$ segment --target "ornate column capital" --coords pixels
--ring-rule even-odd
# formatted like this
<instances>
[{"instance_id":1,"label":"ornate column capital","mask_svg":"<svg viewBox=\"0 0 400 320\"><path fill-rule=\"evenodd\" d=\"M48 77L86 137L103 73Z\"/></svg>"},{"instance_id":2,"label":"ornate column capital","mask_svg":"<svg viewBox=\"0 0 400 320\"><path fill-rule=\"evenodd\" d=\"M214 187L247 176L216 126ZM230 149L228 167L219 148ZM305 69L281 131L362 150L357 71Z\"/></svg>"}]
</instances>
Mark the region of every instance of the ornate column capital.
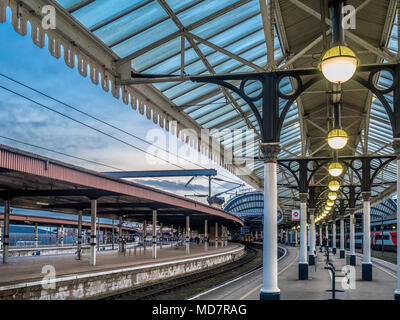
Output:
<instances>
[{"instance_id":1,"label":"ornate column capital","mask_svg":"<svg viewBox=\"0 0 400 320\"><path fill-rule=\"evenodd\" d=\"M268 162L275 161L276 161L281 148L278 141L275 143L262 143L260 144L260 148L264 158L264 161L270 161Z\"/></svg>"},{"instance_id":2,"label":"ornate column capital","mask_svg":"<svg viewBox=\"0 0 400 320\"><path fill-rule=\"evenodd\" d=\"M306 202L308 198L308 193L299 193L300 202Z\"/></svg>"},{"instance_id":3,"label":"ornate column capital","mask_svg":"<svg viewBox=\"0 0 400 320\"><path fill-rule=\"evenodd\" d=\"M400 138L394 138L392 144L392 146L394 150L397 157L399 157L400 155Z\"/></svg>"},{"instance_id":4,"label":"ornate column capital","mask_svg":"<svg viewBox=\"0 0 400 320\"><path fill-rule=\"evenodd\" d=\"M371 191L363 191L362 193L362 197L364 201L369 201L371 197Z\"/></svg>"}]
</instances>

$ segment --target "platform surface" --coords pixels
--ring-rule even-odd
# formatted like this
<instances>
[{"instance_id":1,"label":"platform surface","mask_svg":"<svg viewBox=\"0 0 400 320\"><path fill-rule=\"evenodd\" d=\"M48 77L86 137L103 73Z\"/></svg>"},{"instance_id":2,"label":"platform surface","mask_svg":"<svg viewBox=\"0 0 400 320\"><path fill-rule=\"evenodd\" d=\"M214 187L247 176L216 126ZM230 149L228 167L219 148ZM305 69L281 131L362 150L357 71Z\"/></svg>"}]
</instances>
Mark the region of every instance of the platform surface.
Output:
<instances>
[{"instance_id":1,"label":"platform surface","mask_svg":"<svg viewBox=\"0 0 400 320\"><path fill-rule=\"evenodd\" d=\"M237 248L241 245L235 244L228 244L228 246L216 249L214 246L209 246L208 252L204 252L204 244L191 244L190 249L190 254L186 254L185 246L179 247L178 249L169 245L163 245L163 248L157 250L157 259L152 259L152 251L151 247L147 247L145 253L139 253L139 247L135 256L133 249L127 251L125 255L116 251L97 251L96 266L90 266L90 254L86 253L82 255L82 260L76 260L76 255L29 256L23 257L10 257L7 264L0 263L0 286L42 279L45 274L42 273L43 266L49 265L54 266L57 276L109 270L134 266L149 265L157 263L196 257L229 251Z\"/></svg>"},{"instance_id":2,"label":"platform surface","mask_svg":"<svg viewBox=\"0 0 400 320\"><path fill-rule=\"evenodd\" d=\"M326 264L326 258L323 254L318 252L317 261L317 266L309 266L309 280L298 280L298 261L299 253L298 248L290 247L285 247L287 250L287 255L278 262L279 276L278 281L278 285L281 291L281 300L326 300L331 298L332 294L326 291L331 289L332 285L331 277L329 271L324 268ZM355 268L356 276L355 289L346 288L343 292L336 292L336 298L340 300L393 300L397 281L397 277L393 270L386 268L379 264L373 262L373 282L362 281L361 265L362 259L357 256L357 265ZM259 300L259 295L262 283L262 270L259 270L242 278L196 298L196 300ZM339 259L339 250L335 256L330 253L330 260L335 266L336 270L341 270L346 263L346 259ZM336 284L336 289L343 290L341 282L342 278L338 278Z\"/></svg>"}]
</instances>

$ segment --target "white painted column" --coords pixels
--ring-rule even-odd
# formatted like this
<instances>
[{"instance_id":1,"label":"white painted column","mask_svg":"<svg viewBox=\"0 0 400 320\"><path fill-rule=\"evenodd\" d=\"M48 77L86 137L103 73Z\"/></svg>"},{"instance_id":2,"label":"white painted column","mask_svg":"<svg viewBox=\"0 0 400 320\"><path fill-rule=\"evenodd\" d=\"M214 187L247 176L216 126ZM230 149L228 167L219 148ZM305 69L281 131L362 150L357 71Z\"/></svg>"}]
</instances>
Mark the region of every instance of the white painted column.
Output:
<instances>
[{"instance_id":1,"label":"white painted column","mask_svg":"<svg viewBox=\"0 0 400 320\"><path fill-rule=\"evenodd\" d=\"M398 156L396 162L397 164L397 288L395 291L395 300L400 300L400 157ZM398 146L396 149L396 145L394 142L394 148L397 152L397 154L399 155L400 154ZM398 145L398 141L397 144Z\"/></svg>"},{"instance_id":2,"label":"white painted column","mask_svg":"<svg viewBox=\"0 0 400 320\"><path fill-rule=\"evenodd\" d=\"M345 233L344 222L344 218L341 218L340 221L340 258L345 258Z\"/></svg>"},{"instance_id":3,"label":"white painted column","mask_svg":"<svg viewBox=\"0 0 400 320\"><path fill-rule=\"evenodd\" d=\"M82 241L82 211L79 211L78 214L78 240L77 245L78 257L79 261L81 257Z\"/></svg>"},{"instance_id":4,"label":"white painted column","mask_svg":"<svg viewBox=\"0 0 400 320\"><path fill-rule=\"evenodd\" d=\"M315 223L313 211L312 213L310 209L310 224L309 226L310 230L309 234L310 238L309 243L309 264L314 266L315 262L314 252L315 248L314 234L315 230Z\"/></svg>"},{"instance_id":5,"label":"white painted column","mask_svg":"<svg viewBox=\"0 0 400 320\"><path fill-rule=\"evenodd\" d=\"M65 226L61 225L61 232L60 243L62 247L64 244L64 227Z\"/></svg>"},{"instance_id":6,"label":"white painted column","mask_svg":"<svg viewBox=\"0 0 400 320\"><path fill-rule=\"evenodd\" d=\"M355 233L354 216L354 212L350 213L350 254L351 256L355 256Z\"/></svg>"},{"instance_id":7,"label":"white painted column","mask_svg":"<svg viewBox=\"0 0 400 320\"><path fill-rule=\"evenodd\" d=\"M190 252L190 218L188 214L186 217L186 254L189 254Z\"/></svg>"},{"instance_id":8,"label":"white painted column","mask_svg":"<svg viewBox=\"0 0 400 320\"><path fill-rule=\"evenodd\" d=\"M59 229L57 226L56 231L56 246L60 245L59 244Z\"/></svg>"},{"instance_id":9,"label":"white painted column","mask_svg":"<svg viewBox=\"0 0 400 320\"><path fill-rule=\"evenodd\" d=\"M7 199L4 203L4 220L3 249L3 264L6 264L8 261L9 238L9 225L10 205L10 201L8 200Z\"/></svg>"},{"instance_id":10,"label":"white painted column","mask_svg":"<svg viewBox=\"0 0 400 320\"><path fill-rule=\"evenodd\" d=\"M362 280L367 281L372 281L372 274L371 251L371 247L370 224L370 192L362 192L363 198L363 251L362 274Z\"/></svg>"},{"instance_id":11,"label":"white painted column","mask_svg":"<svg viewBox=\"0 0 400 320\"><path fill-rule=\"evenodd\" d=\"M325 235L328 251L329 249L329 226L327 222L325 225Z\"/></svg>"},{"instance_id":12,"label":"white painted column","mask_svg":"<svg viewBox=\"0 0 400 320\"><path fill-rule=\"evenodd\" d=\"M307 245L307 194L303 192L300 196L300 245L299 268L299 280L308 280L308 268Z\"/></svg>"},{"instance_id":13,"label":"white painted column","mask_svg":"<svg viewBox=\"0 0 400 320\"><path fill-rule=\"evenodd\" d=\"M276 163L277 150L268 150L274 148L279 149L279 146L273 145L275 146L266 146L264 153L267 157L266 161L264 163L264 197L263 236L263 282L260 297L261 300L276 300L280 299L280 290L278 287L278 270L277 253L278 249L277 236L277 161Z\"/></svg>"},{"instance_id":14,"label":"white painted column","mask_svg":"<svg viewBox=\"0 0 400 320\"><path fill-rule=\"evenodd\" d=\"M152 258L155 259L157 258L157 210L153 210L152 213Z\"/></svg>"},{"instance_id":15,"label":"white painted column","mask_svg":"<svg viewBox=\"0 0 400 320\"><path fill-rule=\"evenodd\" d=\"M209 220L205 219L205 223L204 227L205 231L204 232L204 251L208 252L208 221Z\"/></svg>"},{"instance_id":16,"label":"white painted column","mask_svg":"<svg viewBox=\"0 0 400 320\"><path fill-rule=\"evenodd\" d=\"M220 243L221 249L224 245L224 225L221 225L220 235L219 239L220 241Z\"/></svg>"},{"instance_id":17,"label":"white painted column","mask_svg":"<svg viewBox=\"0 0 400 320\"><path fill-rule=\"evenodd\" d=\"M215 226L215 247L217 250L218 246L218 224L216 221Z\"/></svg>"},{"instance_id":18,"label":"white painted column","mask_svg":"<svg viewBox=\"0 0 400 320\"><path fill-rule=\"evenodd\" d=\"M146 250L146 244L147 228L147 221L145 220L143 224L143 249L145 253Z\"/></svg>"},{"instance_id":19,"label":"white painted column","mask_svg":"<svg viewBox=\"0 0 400 320\"><path fill-rule=\"evenodd\" d=\"M163 223L160 222L160 236L159 241L160 245L160 249L162 249L163 243Z\"/></svg>"},{"instance_id":20,"label":"white painted column","mask_svg":"<svg viewBox=\"0 0 400 320\"><path fill-rule=\"evenodd\" d=\"M34 236L34 244L37 249L38 246L38 225L39 224L35 223Z\"/></svg>"},{"instance_id":21,"label":"white painted column","mask_svg":"<svg viewBox=\"0 0 400 320\"><path fill-rule=\"evenodd\" d=\"M97 206L97 200L91 200L91 226L90 245L90 265L95 267L96 263L96 226Z\"/></svg>"},{"instance_id":22,"label":"white painted column","mask_svg":"<svg viewBox=\"0 0 400 320\"><path fill-rule=\"evenodd\" d=\"M119 247L118 252L120 252L121 254L122 250L122 217L119 217L119 224L118 233L119 231L118 238L118 249Z\"/></svg>"},{"instance_id":23,"label":"white painted column","mask_svg":"<svg viewBox=\"0 0 400 320\"><path fill-rule=\"evenodd\" d=\"M323 240L322 225L323 224L319 224L319 245L322 246Z\"/></svg>"},{"instance_id":24,"label":"white painted column","mask_svg":"<svg viewBox=\"0 0 400 320\"><path fill-rule=\"evenodd\" d=\"M333 254L336 254L336 248L337 250L336 245L336 221L335 219L332 223L332 250Z\"/></svg>"}]
</instances>

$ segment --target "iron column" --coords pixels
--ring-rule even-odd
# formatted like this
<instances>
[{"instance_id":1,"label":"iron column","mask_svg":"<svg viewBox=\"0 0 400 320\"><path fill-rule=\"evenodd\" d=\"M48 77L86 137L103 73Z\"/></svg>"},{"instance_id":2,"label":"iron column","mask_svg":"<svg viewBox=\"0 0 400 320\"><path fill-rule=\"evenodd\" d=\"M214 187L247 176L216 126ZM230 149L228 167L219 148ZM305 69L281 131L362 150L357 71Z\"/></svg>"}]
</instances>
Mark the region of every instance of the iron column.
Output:
<instances>
[{"instance_id":1,"label":"iron column","mask_svg":"<svg viewBox=\"0 0 400 320\"><path fill-rule=\"evenodd\" d=\"M340 221L340 258L343 259L345 258L345 248L344 244L345 240L344 229L344 218L341 218Z\"/></svg>"},{"instance_id":2,"label":"iron column","mask_svg":"<svg viewBox=\"0 0 400 320\"><path fill-rule=\"evenodd\" d=\"M263 282L260 294L260 300L280 300L280 290L278 287L278 266L277 253L278 249L277 236L277 156L280 150L279 143L271 143L267 144L261 144L262 152L264 156L264 205L263 228Z\"/></svg>"},{"instance_id":3,"label":"iron column","mask_svg":"<svg viewBox=\"0 0 400 320\"><path fill-rule=\"evenodd\" d=\"M90 245L90 265L95 267L96 263L96 225L97 205L97 200L91 200L91 231L90 240L91 238Z\"/></svg>"},{"instance_id":4,"label":"iron column","mask_svg":"<svg viewBox=\"0 0 400 320\"><path fill-rule=\"evenodd\" d=\"M8 262L8 258L9 238L9 225L10 205L10 201L8 200L6 200L4 206L4 225L3 244L3 264L7 263Z\"/></svg>"},{"instance_id":5,"label":"iron column","mask_svg":"<svg viewBox=\"0 0 400 320\"><path fill-rule=\"evenodd\" d=\"M371 245L370 240L371 242L370 229L370 200L371 192L362 192L363 200L363 251L362 274L362 281L372 281L372 272L371 253L370 249Z\"/></svg>"}]
</instances>

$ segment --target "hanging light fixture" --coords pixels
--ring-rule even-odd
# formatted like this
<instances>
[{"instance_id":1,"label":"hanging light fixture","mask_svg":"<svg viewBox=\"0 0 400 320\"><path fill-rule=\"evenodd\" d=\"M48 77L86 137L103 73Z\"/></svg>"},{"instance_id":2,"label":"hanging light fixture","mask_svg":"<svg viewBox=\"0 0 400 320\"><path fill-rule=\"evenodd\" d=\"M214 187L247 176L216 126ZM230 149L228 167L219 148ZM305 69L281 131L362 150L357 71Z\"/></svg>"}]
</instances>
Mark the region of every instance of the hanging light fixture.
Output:
<instances>
[{"instance_id":1,"label":"hanging light fixture","mask_svg":"<svg viewBox=\"0 0 400 320\"><path fill-rule=\"evenodd\" d=\"M335 192L329 192L328 194L328 198L333 201L337 199L337 193Z\"/></svg>"},{"instance_id":2,"label":"hanging light fixture","mask_svg":"<svg viewBox=\"0 0 400 320\"><path fill-rule=\"evenodd\" d=\"M329 81L333 83L338 84L344 83L351 79L355 73L357 69L359 62L353 50L348 47L344 45L339 45L331 48L326 51L321 60L319 67L323 74L325 78Z\"/></svg>"},{"instance_id":3,"label":"hanging light fixture","mask_svg":"<svg viewBox=\"0 0 400 320\"><path fill-rule=\"evenodd\" d=\"M319 64L319 68L327 80L333 83L338 84L343 83L351 79L355 73L358 66L359 62L354 51L344 44L344 32L342 23L343 17L343 6L344 2L336 0L337 1L331 1L331 5L332 37L332 41L331 48L324 53Z\"/></svg>"},{"instance_id":4,"label":"hanging light fixture","mask_svg":"<svg viewBox=\"0 0 400 320\"><path fill-rule=\"evenodd\" d=\"M327 204L326 202L327 206L332 207L334 205L334 201L330 200L327 200Z\"/></svg>"},{"instance_id":5,"label":"hanging light fixture","mask_svg":"<svg viewBox=\"0 0 400 320\"><path fill-rule=\"evenodd\" d=\"M334 150L339 150L345 147L348 141L348 135L345 130L342 129L341 124L341 105L338 103L334 103L333 106L333 128L328 134L327 141L329 146Z\"/></svg>"},{"instance_id":6,"label":"hanging light fixture","mask_svg":"<svg viewBox=\"0 0 400 320\"><path fill-rule=\"evenodd\" d=\"M326 205L325 208L325 210L329 211L328 212L333 208L330 206Z\"/></svg>"},{"instance_id":7,"label":"hanging light fixture","mask_svg":"<svg viewBox=\"0 0 400 320\"><path fill-rule=\"evenodd\" d=\"M331 180L328 185L329 190L335 192L339 190L340 186L340 182L336 180Z\"/></svg>"},{"instance_id":8,"label":"hanging light fixture","mask_svg":"<svg viewBox=\"0 0 400 320\"><path fill-rule=\"evenodd\" d=\"M328 170L329 174L334 177L337 177L341 175L343 171L343 167L340 162L334 161L329 165Z\"/></svg>"}]
</instances>

